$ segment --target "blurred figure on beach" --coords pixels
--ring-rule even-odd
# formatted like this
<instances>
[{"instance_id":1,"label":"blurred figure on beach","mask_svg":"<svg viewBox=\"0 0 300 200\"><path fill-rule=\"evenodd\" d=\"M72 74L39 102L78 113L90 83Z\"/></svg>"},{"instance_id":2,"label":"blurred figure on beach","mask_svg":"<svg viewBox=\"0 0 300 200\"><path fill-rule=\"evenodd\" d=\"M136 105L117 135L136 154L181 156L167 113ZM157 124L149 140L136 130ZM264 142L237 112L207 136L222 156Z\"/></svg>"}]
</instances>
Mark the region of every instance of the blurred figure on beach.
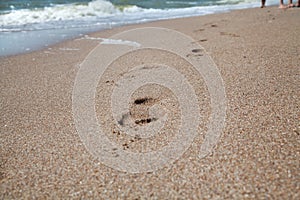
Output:
<instances>
[{"instance_id":1,"label":"blurred figure on beach","mask_svg":"<svg viewBox=\"0 0 300 200\"><path fill-rule=\"evenodd\" d=\"M266 0L262 0L261 3L261 8L264 8L265 6L265 4ZM300 0L299 0L299 1L300 1Z\"/></svg>"},{"instance_id":2,"label":"blurred figure on beach","mask_svg":"<svg viewBox=\"0 0 300 200\"><path fill-rule=\"evenodd\" d=\"M293 0L289 0L289 4L286 6L284 5L283 0L280 0L280 3L279 8L289 8L296 7L300 7L300 0L297 1L299 2L295 5L293 4ZM261 1L263 2L264 0Z\"/></svg>"}]
</instances>

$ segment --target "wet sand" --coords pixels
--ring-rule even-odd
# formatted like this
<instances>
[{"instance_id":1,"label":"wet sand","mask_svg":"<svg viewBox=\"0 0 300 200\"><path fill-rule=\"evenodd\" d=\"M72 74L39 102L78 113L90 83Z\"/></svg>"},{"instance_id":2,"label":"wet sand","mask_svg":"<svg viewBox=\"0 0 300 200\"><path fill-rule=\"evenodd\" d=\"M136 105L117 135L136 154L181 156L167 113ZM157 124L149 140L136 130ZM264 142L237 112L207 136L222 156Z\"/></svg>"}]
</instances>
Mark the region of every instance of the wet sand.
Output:
<instances>
[{"instance_id":1,"label":"wet sand","mask_svg":"<svg viewBox=\"0 0 300 200\"><path fill-rule=\"evenodd\" d=\"M282 10L272 7L261 9L257 8L197 17L162 21L123 27L91 34L90 37L106 38L116 33L140 27L163 27L179 31L191 37L206 50L218 67L224 82L227 100L227 109L225 127L220 139L212 154L201 160L197 156L205 134L209 112L209 95L203 81L192 77L193 73L183 69L190 77L197 94L204 100L199 103L203 120L199 132L191 146L178 160L155 172L132 174L117 171L104 165L87 151L76 130L72 112L72 93L76 76L80 66L89 53L98 45L100 41L80 38L55 45L49 48L27 54L0 58L0 85L1 89L0 100L0 195L1 199L55 199L60 198L89 199L93 198L108 199L300 199L300 116L299 111L300 93L299 89L300 81L300 8ZM109 105L102 101L102 95L109 92L105 84L98 84L96 107L100 121L105 118ZM169 98L170 103L176 100L168 90L157 90L161 93L150 94L159 98ZM135 151L144 143L138 143L134 140L127 143L123 149ZM113 131L109 137L122 145L122 134L118 138ZM175 129L178 125L170 123L165 129ZM153 140L148 147L162 147ZM108 71L108 78L119 71ZM140 91L141 96L149 91L145 88ZM139 117L139 110L133 109L134 115ZM141 52L141 57L150 52ZM175 105L175 118L178 111ZM110 123L106 123L109 130ZM140 97L138 92L135 97Z\"/></svg>"}]
</instances>

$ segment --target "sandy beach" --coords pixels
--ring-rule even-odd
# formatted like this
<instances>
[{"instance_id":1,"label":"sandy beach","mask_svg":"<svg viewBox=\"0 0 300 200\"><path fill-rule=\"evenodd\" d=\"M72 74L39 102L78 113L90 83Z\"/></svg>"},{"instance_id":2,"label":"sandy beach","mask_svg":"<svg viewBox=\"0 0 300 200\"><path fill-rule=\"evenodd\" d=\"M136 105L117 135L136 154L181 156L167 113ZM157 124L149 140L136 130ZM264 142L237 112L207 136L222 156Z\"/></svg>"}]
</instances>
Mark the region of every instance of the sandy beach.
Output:
<instances>
[{"instance_id":1,"label":"sandy beach","mask_svg":"<svg viewBox=\"0 0 300 200\"><path fill-rule=\"evenodd\" d=\"M90 38L107 38L117 33L136 28L149 27L162 27L178 31L190 37L198 44L202 46L217 66L224 83L227 98L225 126L216 147L210 155L202 159L198 158L199 148L204 139L210 112L210 96L202 77L193 77L194 71L178 66L178 70L187 76L198 96L202 119L197 135L189 148L179 159L153 172L131 174L118 171L105 165L89 153L79 136L74 121L72 109L72 97L76 76L82 63L93 49L99 45L99 41L88 39L83 37L57 44L48 48L26 54L0 58L0 115L0 199L7 199L300 199L300 90L300 8L282 10L275 7L267 7L233 11L226 13L132 25L90 34ZM116 70L108 70L97 86L96 107L98 118L108 132L108 137L128 151L140 151L145 144L148 150L154 150L163 146L178 127L179 109L175 96L169 90L158 88L155 92L146 87L137 92L133 98L145 95L154 96L149 101L151 105L156 103L153 99L161 101L167 99L167 105L174 102L172 120L168 121L161 135L157 135L150 141L143 143L144 139L136 138L132 139L122 133L116 134L111 120L109 95L115 82L126 67L135 63L124 58L115 63ZM137 60L147 55L150 60L160 56L160 52L142 51L135 54ZM181 63L181 59L166 54L163 58L168 62ZM135 118L143 117L139 110L133 107L132 111Z\"/></svg>"}]
</instances>

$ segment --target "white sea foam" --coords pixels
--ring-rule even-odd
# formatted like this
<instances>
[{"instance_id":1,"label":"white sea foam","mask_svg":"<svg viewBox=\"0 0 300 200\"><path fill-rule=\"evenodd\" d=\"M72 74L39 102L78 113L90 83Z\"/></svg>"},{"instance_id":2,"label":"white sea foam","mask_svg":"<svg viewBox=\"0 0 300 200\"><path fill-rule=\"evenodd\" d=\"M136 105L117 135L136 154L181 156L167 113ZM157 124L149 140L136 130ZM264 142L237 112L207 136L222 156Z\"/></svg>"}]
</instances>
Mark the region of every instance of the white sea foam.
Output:
<instances>
[{"instance_id":1,"label":"white sea foam","mask_svg":"<svg viewBox=\"0 0 300 200\"><path fill-rule=\"evenodd\" d=\"M117 40L108 38L92 37L91 37L87 35L86 35L81 39L96 40L101 41L100 44L111 44L124 45L136 47L140 47L142 45L134 41L122 40Z\"/></svg>"},{"instance_id":2,"label":"white sea foam","mask_svg":"<svg viewBox=\"0 0 300 200\"><path fill-rule=\"evenodd\" d=\"M59 50L64 51L78 51L81 49L75 48L59 48Z\"/></svg>"},{"instance_id":3,"label":"white sea foam","mask_svg":"<svg viewBox=\"0 0 300 200\"><path fill-rule=\"evenodd\" d=\"M0 21L2 26L13 25L21 25L35 23L41 23L53 21L69 20L86 19L97 17L103 17L111 15L120 13L120 10L115 7L110 2L101 0L93 1L85 5L68 4L66 5L58 5L51 7L47 7L39 9L30 10L28 9L14 10L8 14L0 15Z\"/></svg>"}]
</instances>

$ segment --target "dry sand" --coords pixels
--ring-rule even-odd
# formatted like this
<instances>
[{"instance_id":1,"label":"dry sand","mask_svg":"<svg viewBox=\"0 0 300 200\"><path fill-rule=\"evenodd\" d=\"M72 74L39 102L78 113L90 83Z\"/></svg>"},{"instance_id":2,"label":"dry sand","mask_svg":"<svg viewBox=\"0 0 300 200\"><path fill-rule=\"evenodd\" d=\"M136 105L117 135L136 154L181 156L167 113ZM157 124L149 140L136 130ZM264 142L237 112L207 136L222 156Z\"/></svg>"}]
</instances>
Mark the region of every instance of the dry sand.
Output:
<instances>
[{"instance_id":1,"label":"dry sand","mask_svg":"<svg viewBox=\"0 0 300 200\"><path fill-rule=\"evenodd\" d=\"M138 27L156 26L173 29L187 34L205 48L218 67L223 78L227 97L227 109L226 124L219 142L213 153L204 159L198 159L197 154L205 133L199 134L187 152L175 162L152 173L131 174L120 172L107 167L88 153L77 133L72 114L72 90L79 66L91 50L97 46L100 41L81 39L69 41L29 54L0 58L1 77L0 82L1 91L0 98L0 199L58 199L62 198L87 199L91 198L102 199L282 199L300 199L300 131L299 116L300 92L300 9L296 8L281 11L273 6L262 9L248 9L228 13L181 19L163 21L124 27L92 34L93 37L108 37L115 33ZM210 109L204 108L208 101L206 88L199 86L198 93L203 92L203 115L206 120ZM171 96L171 101L177 100L165 90L161 90L161 98ZM100 95L97 109L103 103ZM134 149L134 145L129 144L126 149ZM107 89L100 84L97 90ZM132 110L138 115L140 111ZM173 129L176 125L168 127Z\"/></svg>"}]
</instances>

